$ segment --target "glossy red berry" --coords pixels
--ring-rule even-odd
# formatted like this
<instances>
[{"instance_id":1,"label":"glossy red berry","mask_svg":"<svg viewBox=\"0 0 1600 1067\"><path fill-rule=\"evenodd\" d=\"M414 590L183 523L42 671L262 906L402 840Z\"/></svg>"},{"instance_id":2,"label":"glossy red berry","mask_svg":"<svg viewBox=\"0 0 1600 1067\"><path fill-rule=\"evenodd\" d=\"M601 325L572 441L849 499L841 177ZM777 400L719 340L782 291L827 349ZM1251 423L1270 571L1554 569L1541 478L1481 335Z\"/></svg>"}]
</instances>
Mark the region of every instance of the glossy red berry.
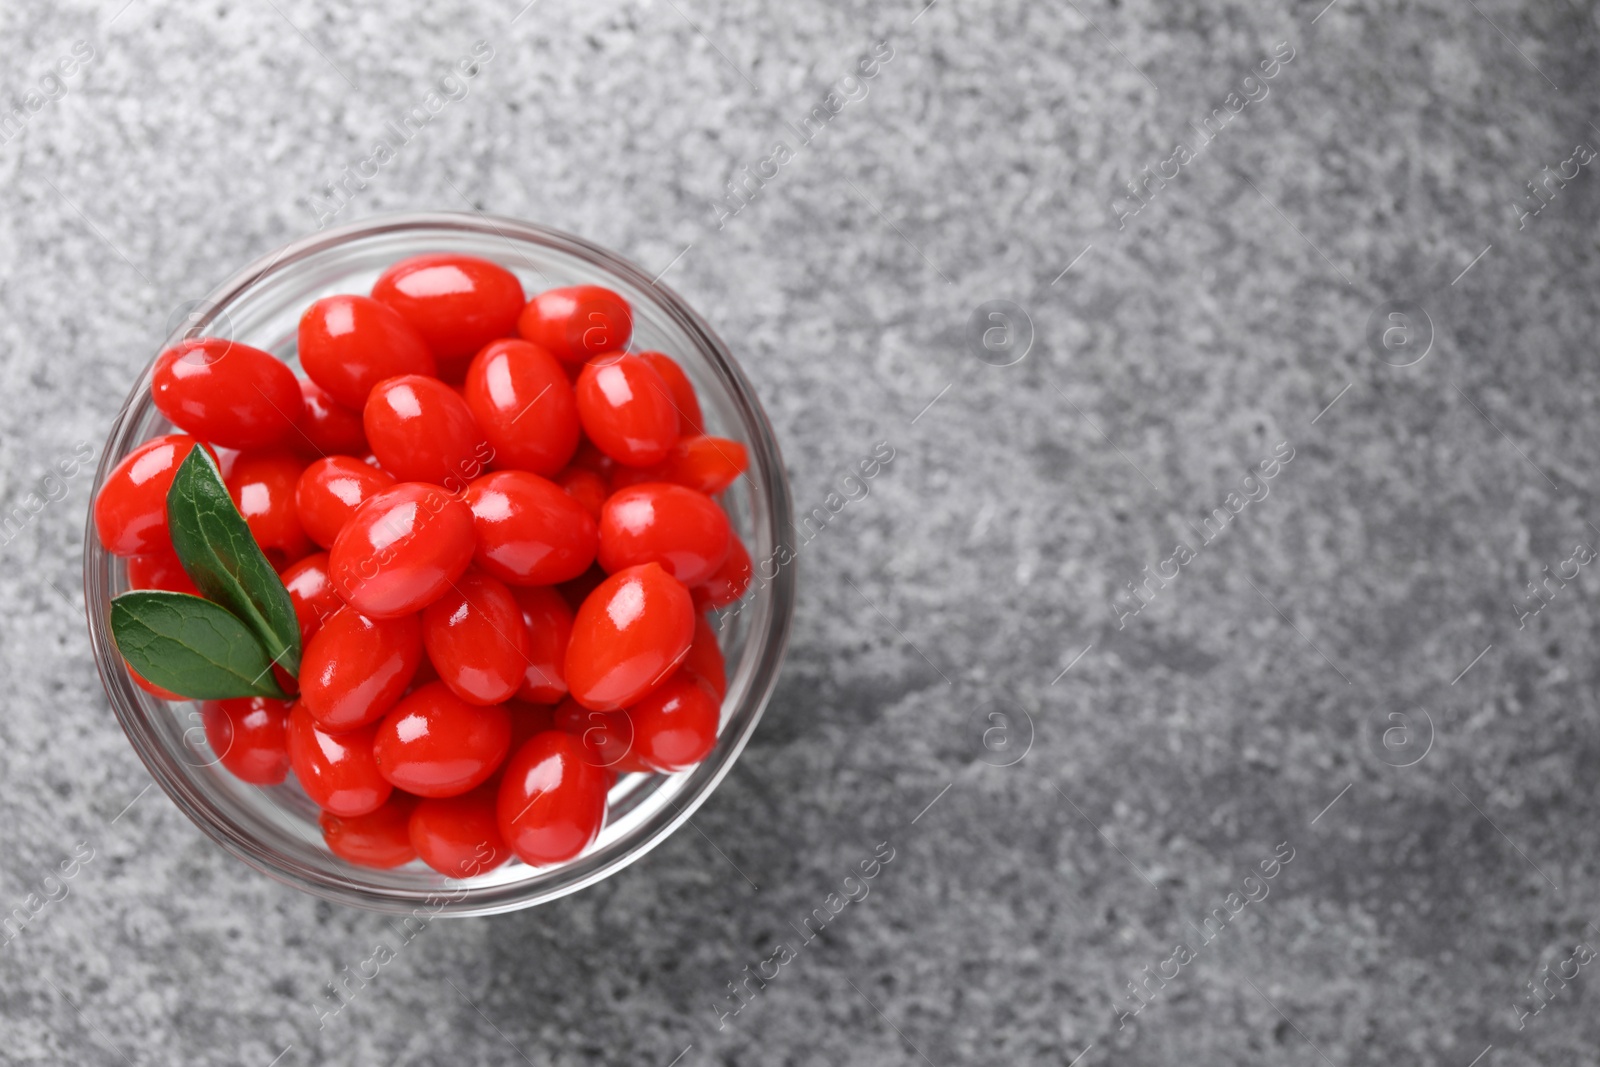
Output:
<instances>
[{"instance_id":1,"label":"glossy red berry","mask_svg":"<svg viewBox=\"0 0 1600 1067\"><path fill-rule=\"evenodd\" d=\"M574 579L560 584L556 587L574 613L580 608L589 595L610 576L596 564L592 566L581 575Z\"/></svg>"},{"instance_id":2,"label":"glossy red berry","mask_svg":"<svg viewBox=\"0 0 1600 1067\"><path fill-rule=\"evenodd\" d=\"M418 799L402 792L394 792L378 809L363 815L345 817L323 811L319 819L325 842L331 852L350 863L375 869L389 869L403 865L418 857L410 836L410 822L414 811L418 806Z\"/></svg>"},{"instance_id":3,"label":"glossy red berry","mask_svg":"<svg viewBox=\"0 0 1600 1067\"><path fill-rule=\"evenodd\" d=\"M513 339L491 342L472 360L462 395L494 452L494 465L500 469L518 469L549 477L562 469L573 456L579 442L579 425L575 395L562 367L547 351L527 342Z\"/></svg>"},{"instance_id":4,"label":"glossy red berry","mask_svg":"<svg viewBox=\"0 0 1600 1067\"><path fill-rule=\"evenodd\" d=\"M307 556L284 570L279 576L289 596L299 624L303 648L330 617L346 606L333 585L328 569L328 553L322 552Z\"/></svg>"},{"instance_id":5,"label":"glossy red berry","mask_svg":"<svg viewBox=\"0 0 1600 1067\"><path fill-rule=\"evenodd\" d=\"M490 783L459 796L425 799L418 803L411 817L409 828L410 841L417 855L432 869L451 878L467 878L486 873L502 865L512 856L499 828L497 815L498 783Z\"/></svg>"},{"instance_id":6,"label":"glossy red berry","mask_svg":"<svg viewBox=\"0 0 1600 1067\"><path fill-rule=\"evenodd\" d=\"M731 539L729 553L723 563L712 576L693 590L697 606L721 609L738 601L748 589L753 576L751 560L741 540L735 534Z\"/></svg>"},{"instance_id":7,"label":"glossy red berry","mask_svg":"<svg viewBox=\"0 0 1600 1067\"><path fill-rule=\"evenodd\" d=\"M369 618L386 618L415 613L442 595L470 564L475 544L472 512L463 500L434 485L413 482L396 485L369 497L342 529L330 551L330 574L342 598Z\"/></svg>"},{"instance_id":8,"label":"glossy red berry","mask_svg":"<svg viewBox=\"0 0 1600 1067\"><path fill-rule=\"evenodd\" d=\"M284 781L290 768L287 736L291 703L256 696L226 700L204 702L201 709L203 729L210 748L224 767L240 780L258 785L275 785Z\"/></svg>"},{"instance_id":9,"label":"glossy red berry","mask_svg":"<svg viewBox=\"0 0 1600 1067\"><path fill-rule=\"evenodd\" d=\"M544 348L557 358L570 363L580 363L594 356L625 349L632 334L632 312L626 300L614 291L592 284L546 290L529 301L517 321L517 331L521 337Z\"/></svg>"},{"instance_id":10,"label":"glossy red berry","mask_svg":"<svg viewBox=\"0 0 1600 1067\"><path fill-rule=\"evenodd\" d=\"M200 595L192 580L184 570L174 550L168 547L145 554L127 557L127 575L130 589L162 590Z\"/></svg>"},{"instance_id":11,"label":"glossy red berry","mask_svg":"<svg viewBox=\"0 0 1600 1067\"><path fill-rule=\"evenodd\" d=\"M571 496L550 480L523 471L504 471L487 474L469 485L464 497L471 511L476 539L476 560L480 566L494 576L512 585L547 585L566 581L583 573L593 561L599 540L594 520Z\"/></svg>"},{"instance_id":12,"label":"glossy red berry","mask_svg":"<svg viewBox=\"0 0 1600 1067\"><path fill-rule=\"evenodd\" d=\"M553 481L577 501L598 523L604 504L610 493L610 489L605 478L595 472L579 468L570 467L554 476Z\"/></svg>"},{"instance_id":13,"label":"glossy red berry","mask_svg":"<svg viewBox=\"0 0 1600 1067\"><path fill-rule=\"evenodd\" d=\"M669 773L685 769L702 761L715 748L720 720L720 699L708 683L694 674L681 669L664 683L627 709L634 733L633 751L639 760L656 770Z\"/></svg>"},{"instance_id":14,"label":"glossy red berry","mask_svg":"<svg viewBox=\"0 0 1600 1067\"><path fill-rule=\"evenodd\" d=\"M521 607L505 584L479 570L470 568L437 600L424 609L422 616L423 643L441 681L457 696L474 705L498 704L516 693L529 666L528 635Z\"/></svg>"},{"instance_id":15,"label":"glossy red berry","mask_svg":"<svg viewBox=\"0 0 1600 1067\"><path fill-rule=\"evenodd\" d=\"M271 667L273 676L282 692L291 700L298 699L300 691L298 678L290 673L280 665L274 663Z\"/></svg>"},{"instance_id":16,"label":"glossy red berry","mask_svg":"<svg viewBox=\"0 0 1600 1067\"><path fill-rule=\"evenodd\" d=\"M438 674L432 663L427 657L424 650L424 654L416 672L413 677L405 695L415 691L425 685L439 681Z\"/></svg>"},{"instance_id":17,"label":"glossy red berry","mask_svg":"<svg viewBox=\"0 0 1600 1067\"><path fill-rule=\"evenodd\" d=\"M384 380L373 387L364 409L363 422L369 444L382 467L403 481L431 482L457 492L481 473L494 454L461 394L437 379L409 375Z\"/></svg>"},{"instance_id":18,"label":"glossy red berry","mask_svg":"<svg viewBox=\"0 0 1600 1067\"><path fill-rule=\"evenodd\" d=\"M458 381L469 360L488 342L513 335L526 299L516 275L489 260L454 254L429 254L406 259L388 268L373 287L372 297L394 309L426 340L438 363L440 376Z\"/></svg>"},{"instance_id":19,"label":"glossy red berry","mask_svg":"<svg viewBox=\"0 0 1600 1067\"><path fill-rule=\"evenodd\" d=\"M627 710L599 711L588 709L569 698L555 708L552 721L556 728L575 735L582 741L586 760L615 773L652 773L654 769L640 759L635 750L635 730Z\"/></svg>"},{"instance_id":20,"label":"glossy red berry","mask_svg":"<svg viewBox=\"0 0 1600 1067\"><path fill-rule=\"evenodd\" d=\"M514 753L529 739L536 734L554 728L554 705L540 705L523 703L517 700L512 700L503 705L510 715L512 731L511 744L508 751Z\"/></svg>"},{"instance_id":21,"label":"glossy red berry","mask_svg":"<svg viewBox=\"0 0 1600 1067\"><path fill-rule=\"evenodd\" d=\"M564 731L552 730L534 735L508 758L499 789L497 814L502 836L517 856L530 865L547 865L575 858L596 839L604 820L610 774L588 760L581 739Z\"/></svg>"},{"instance_id":22,"label":"glossy red berry","mask_svg":"<svg viewBox=\"0 0 1600 1067\"><path fill-rule=\"evenodd\" d=\"M679 436L679 418L667 385L651 365L636 355L612 354L589 361L579 376L575 389L582 432L606 455L622 465L641 467L662 462Z\"/></svg>"},{"instance_id":23,"label":"glossy red berry","mask_svg":"<svg viewBox=\"0 0 1600 1067\"><path fill-rule=\"evenodd\" d=\"M686 487L665 483L647 483L616 491L605 503L599 525L599 548L596 561L610 574L639 564L655 562L688 587L710 580L729 555L732 534L726 514L710 497Z\"/></svg>"},{"instance_id":24,"label":"glossy red berry","mask_svg":"<svg viewBox=\"0 0 1600 1067\"><path fill-rule=\"evenodd\" d=\"M361 455L368 451L360 408L350 408L339 404L315 382L309 379L301 379L302 411L297 438L290 442L297 451L315 456L342 454Z\"/></svg>"},{"instance_id":25,"label":"glossy red berry","mask_svg":"<svg viewBox=\"0 0 1600 1067\"><path fill-rule=\"evenodd\" d=\"M596 447L593 442L581 436L579 446L569 464L569 469L591 471L605 480L609 489L610 481L618 466L616 462Z\"/></svg>"},{"instance_id":26,"label":"glossy red berry","mask_svg":"<svg viewBox=\"0 0 1600 1067\"><path fill-rule=\"evenodd\" d=\"M705 436L680 437L662 462L643 468L618 467L613 477L613 487L618 489L646 482L665 482L681 485L711 496L726 490L748 467L748 454L744 445L730 439Z\"/></svg>"},{"instance_id":27,"label":"glossy red berry","mask_svg":"<svg viewBox=\"0 0 1600 1067\"><path fill-rule=\"evenodd\" d=\"M169 434L156 437L138 446L111 471L95 500L94 515L97 533L103 547L114 555L129 556L172 550L166 517L166 497L179 467L196 445L194 438L181 434Z\"/></svg>"},{"instance_id":28,"label":"glossy red berry","mask_svg":"<svg viewBox=\"0 0 1600 1067\"><path fill-rule=\"evenodd\" d=\"M668 355L657 351L641 351L638 355L656 370L668 386L675 406L678 412L681 432L685 435L701 435L705 433L704 421L696 392L690 380L679 364Z\"/></svg>"},{"instance_id":29,"label":"glossy red berry","mask_svg":"<svg viewBox=\"0 0 1600 1067\"><path fill-rule=\"evenodd\" d=\"M566 679L571 695L587 708L611 711L632 704L666 679L687 655L693 637L695 612L687 589L655 562L618 571L599 585L578 610L566 658Z\"/></svg>"},{"instance_id":30,"label":"glossy red berry","mask_svg":"<svg viewBox=\"0 0 1600 1067\"><path fill-rule=\"evenodd\" d=\"M379 772L372 747L378 726L374 724L355 730L333 733L321 728L298 701L289 713L288 746L292 769L306 795L323 810L342 816L358 816L377 810L389 797L394 789Z\"/></svg>"},{"instance_id":31,"label":"glossy red berry","mask_svg":"<svg viewBox=\"0 0 1600 1067\"><path fill-rule=\"evenodd\" d=\"M305 373L343 406L360 412L372 387L382 380L401 375L436 376L437 366L427 342L399 313L386 304L366 296L345 294L319 299L304 311L298 327L298 354Z\"/></svg>"},{"instance_id":32,"label":"glossy red berry","mask_svg":"<svg viewBox=\"0 0 1600 1067\"><path fill-rule=\"evenodd\" d=\"M199 338L181 342L156 358L151 388L154 405L179 428L216 446L242 450L292 444L299 435L296 427L301 414L302 397L298 379L284 363L268 353L242 343L218 338Z\"/></svg>"},{"instance_id":33,"label":"glossy red berry","mask_svg":"<svg viewBox=\"0 0 1600 1067\"><path fill-rule=\"evenodd\" d=\"M300 475L295 490L296 511L302 528L315 543L325 548L331 547L344 526L368 497L395 484L395 478L387 472L352 456L338 455L313 461Z\"/></svg>"},{"instance_id":34,"label":"glossy red berry","mask_svg":"<svg viewBox=\"0 0 1600 1067\"><path fill-rule=\"evenodd\" d=\"M312 544L301 525L296 504L296 489L304 464L291 451L279 450L241 453L232 463L226 482L229 493L256 541L277 568L304 557L311 551Z\"/></svg>"},{"instance_id":35,"label":"glossy red berry","mask_svg":"<svg viewBox=\"0 0 1600 1067\"><path fill-rule=\"evenodd\" d=\"M379 720L400 700L418 667L423 653L420 618L415 614L389 619L369 619L348 606L330 615L305 646L300 676L301 706L324 728L334 731L354 730Z\"/></svg>"},{"instance_id":36,"label":"glossy red berry","mask_svg":"<svg viewBox=\"0 0 1600 1067\"><path fill-rule=\"evenodd\" d=\"M528 642L525 669L517 691L518 698L533 704L554 704L566 695L565 657L572 630L574 613L564 597L554 587L516 587L512 591L520 609Z\"/></svg>"},{"instance_id":37,"label":"glossy red berry","mask_svg":"<svg viewBox=\"0 0 1600 1067\"><path fill-rule=\"evenodd\" d=\"M725 661L715 632L704 614L697 613L693 640L689 652L682 665L682 669L696 675L709 684L720 701L726 694L727 682Z\"/></svg>"},{"instance_id":38,"label":"glossy red berry","mask_svg":"<svg viewBox=\"0 0 1600 1067\"><path fill-rule=\"evenodd\" d=\"M511 734L510 715L503 706L475 706L456 697L441 681L421 687L401 700L378 725L373 753L384 777L396 787L422 797L457 796L485 783L507 756Z\"/></svg>"}]
</instances>

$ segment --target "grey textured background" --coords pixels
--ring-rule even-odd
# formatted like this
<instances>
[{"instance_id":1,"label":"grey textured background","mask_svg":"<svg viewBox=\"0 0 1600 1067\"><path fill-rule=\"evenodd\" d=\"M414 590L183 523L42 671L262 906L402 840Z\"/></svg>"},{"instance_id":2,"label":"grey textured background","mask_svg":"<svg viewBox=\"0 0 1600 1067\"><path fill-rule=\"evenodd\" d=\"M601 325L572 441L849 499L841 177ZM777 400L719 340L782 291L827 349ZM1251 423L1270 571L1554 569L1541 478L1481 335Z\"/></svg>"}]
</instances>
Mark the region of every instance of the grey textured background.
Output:
<instances>
[{"instance_id":1,"label":"grey textured background","mask_svg":"<svg viewBox=\"0 0 1600 1067\"><path fill-rule=\"evenodd\" d=\"M95 56L0 151L0 501L8 513L80 442L95 446L174 311L248 260L316 227L308 202L483 39L495 55L453 103L340 211L339 222L397 209L482 210L525 217L589 236L654 269L704 313L740 355L779 429L802 510L818 504L879 440L897 450L868 495L802 550L795 638L784 678L757 737L732 776L685 830L620 877L542 910L433 925L319 1028L327 985L393 935L384 919L329 906L258 877L210 845L150 783L107 710L89 655L78 588L86 473L0 549L0 911L21 907L78 842L94 850L68 894L0 948L0 1059L8 1063L1438 1064L1447 1067L1593 1063L1598 1031L1588 968L1518 1029L1528 983L1598 944L1596 580L1588 565L1520 627L1528 582L1593 545L1597 176L1593 164L1519 227L1528 182L1598 144L1595 7L1574 0L1023 0L741 5L725 0L317 5L306 0L21 2L0 7L1 104L22 99L75 40ZM849 869L888 841L896 858L777 978L721 1030L715 1004ZM865 96L849 104L720 229L713 203L880 40L894 49ZM1201 155L1119 231L1111 205L1265 58L1289 41L1295 56ZM1122 629L1110 605L1284 441L1295 456L1251 505ZM1120 1030L1128 984L1168 956L1283 841L1295 857L1246 910ZM1433 325L1426 357L1396 368L1365 340L1378 305L1418 300ZM978 359L967 324L982 301L1020 304L1035 335L1012 367ZM1010 738L990 733L985 709L1010 708Z\"/></svg>"}]
</instances>

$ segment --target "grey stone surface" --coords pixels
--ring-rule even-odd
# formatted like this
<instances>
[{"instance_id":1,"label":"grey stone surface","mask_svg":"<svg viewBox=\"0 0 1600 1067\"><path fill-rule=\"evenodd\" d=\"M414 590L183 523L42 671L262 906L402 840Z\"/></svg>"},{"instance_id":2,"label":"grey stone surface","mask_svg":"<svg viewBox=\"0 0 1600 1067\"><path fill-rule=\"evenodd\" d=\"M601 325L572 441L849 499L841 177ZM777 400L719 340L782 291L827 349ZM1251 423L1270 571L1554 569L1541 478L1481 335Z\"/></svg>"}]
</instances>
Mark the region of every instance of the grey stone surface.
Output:
<instances>
[{"instance_id":1,"label":"grey stone surface","mask_svg":"<svg viewBox=\"0 0 1600 1067\"><path fill-rule=\"evenodd\" d=\"M1492 1067L1593 1062L1597 1025L1588 967L1518 1026L1529 984L1597 944L1596 568L1586 564L1533 616L1526 585L1597 543L1594 306L1600 179L1589 164L1538 202L1526 184L1592 145L1598 32L1592 3L1069 0L751 6L723 0L367 4L18 1L0 6L0 104L53 94L0 149L0 504L56 495L0 549L0 910L22 907L81 841L94 855L0 952L0 1062L163 1064L704 1063L1413 1064ZM480 76L338 212L338 222L397 209L485 209L579 232L655 269L705 313L744 361L782 437L800 507L813 507L881 440L897 458L802 554L793 652L767 718L739 766L689 828L617 878L542 910L428 927L337 1016L319 1020L328 984L392 936L384 919L323 904L259 877L212 846L150 783L105 706L85 638L78 581L88 475L43 482L80 442L98 442L173 310L248 260L316 227L315 198L481 39L495 50ZM725 996L883 841L895 859L736 1016ZM989 299L1024 308L1034 343L1014 366L985 364L966 340L970 316ZM1366 340L1375 309L1408 298L1431 322L1432 348L1414 365ZM881 41L893 52L806 144L791 129ZM1195 928L1282 844L1290 860L1208 944ZM1181 541L1197 551L1135 616L1109 606ZM781 138L790 156L741 211L718 222L728 181L772 157ZM1131 217L1124 184L1173 158L1179 141L1196 154ZM1235 90L1240 113L1204 148L1194 127ZM1178 968L1135 1018L1126 983ZM94 56L58 88L45 74L81 40ZM1233 493L1240 513L1206 545L1195 528ZM1270 80L1244 81L1282 41L1294 52ZM1285 441L1294 455L1268 482L1246 478Z\"/></svg>"}]
</instances>

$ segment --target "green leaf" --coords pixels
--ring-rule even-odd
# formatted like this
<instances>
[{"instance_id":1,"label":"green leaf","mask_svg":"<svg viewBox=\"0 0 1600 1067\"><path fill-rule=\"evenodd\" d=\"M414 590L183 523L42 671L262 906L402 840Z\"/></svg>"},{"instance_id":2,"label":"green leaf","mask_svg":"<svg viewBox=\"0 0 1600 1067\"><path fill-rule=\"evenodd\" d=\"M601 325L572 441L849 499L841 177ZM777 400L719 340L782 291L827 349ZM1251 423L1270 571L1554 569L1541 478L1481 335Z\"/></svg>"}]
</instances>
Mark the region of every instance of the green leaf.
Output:
<instances>
[{"instance_id":1,"label":"green leaf","mask_svg":"<svg viewBox=\"0 0 1600 1067\"><path fill-rule=\"evenodd\" d=\"M225 699L255 695L286 700L271 671L272 661L259 640L240 620L218 604L190 594L151 590L128 592L111 600L112 632L116 645L132 669L150 683L191 699Z\"/></svg>"},{"instance_id":2,"label":"green leaf","mask_svg":"<svg viewBox=\"0 0 1600 1067\"><path fill-rule=\"evenodd\" d=\"M258 637L270 657L291 675L298 676L301 651L300 629L289 595L230 497L212 458L204 448L193 448L175 476L167 498L168 519L172 542L184 568L203 595L232 612Z\"/></svg>"}]
</instances>

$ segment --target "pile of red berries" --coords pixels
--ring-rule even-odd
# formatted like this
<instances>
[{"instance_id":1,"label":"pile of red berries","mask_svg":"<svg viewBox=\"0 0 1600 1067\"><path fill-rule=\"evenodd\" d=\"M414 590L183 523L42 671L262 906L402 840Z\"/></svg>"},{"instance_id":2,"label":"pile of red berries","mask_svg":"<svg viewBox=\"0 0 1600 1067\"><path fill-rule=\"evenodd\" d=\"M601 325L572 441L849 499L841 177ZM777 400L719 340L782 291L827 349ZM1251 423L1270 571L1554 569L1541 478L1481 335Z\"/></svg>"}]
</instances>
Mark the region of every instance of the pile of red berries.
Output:
<instances>
[{"instance_id":1,"label":"pile of red berries","mask_svg":"<svg viewBox=\"0 0 1600 1067\"><path fill-rule=\"evenodd\" d=\"M695 390L681 367L662 352L628 352L633 312L620 294L593 285L551 289L528 300L514 274L484 259L432 254L394 264L366 295L335 295L314 302L299 321L298 352L305 379L269 353L223 338L194 338L163 352L153 368L153 403L181 431L146 441L113 470L94 505L98 534L106 550L125 558L132 588L196 592L168 534L166 498L179 466L198 444L216 459L229 494L291 598L304 648L297 677L275 670L288 702L255 696L203 704L205 736L224 767L247 782L273 786L292 773L319 808L329 849L352 863L389 868L417 858L450 877L483 873L515 856L535 866L574 858L597 837L617 772L676 772L700 762L715 746L725 681L722 653L704 612L734 603L750 584L750 561L717 498L748 466L742 444L706 434ZM134 676L141 685L166 699L182 699Z\"/></svg>"}]
</instances>

